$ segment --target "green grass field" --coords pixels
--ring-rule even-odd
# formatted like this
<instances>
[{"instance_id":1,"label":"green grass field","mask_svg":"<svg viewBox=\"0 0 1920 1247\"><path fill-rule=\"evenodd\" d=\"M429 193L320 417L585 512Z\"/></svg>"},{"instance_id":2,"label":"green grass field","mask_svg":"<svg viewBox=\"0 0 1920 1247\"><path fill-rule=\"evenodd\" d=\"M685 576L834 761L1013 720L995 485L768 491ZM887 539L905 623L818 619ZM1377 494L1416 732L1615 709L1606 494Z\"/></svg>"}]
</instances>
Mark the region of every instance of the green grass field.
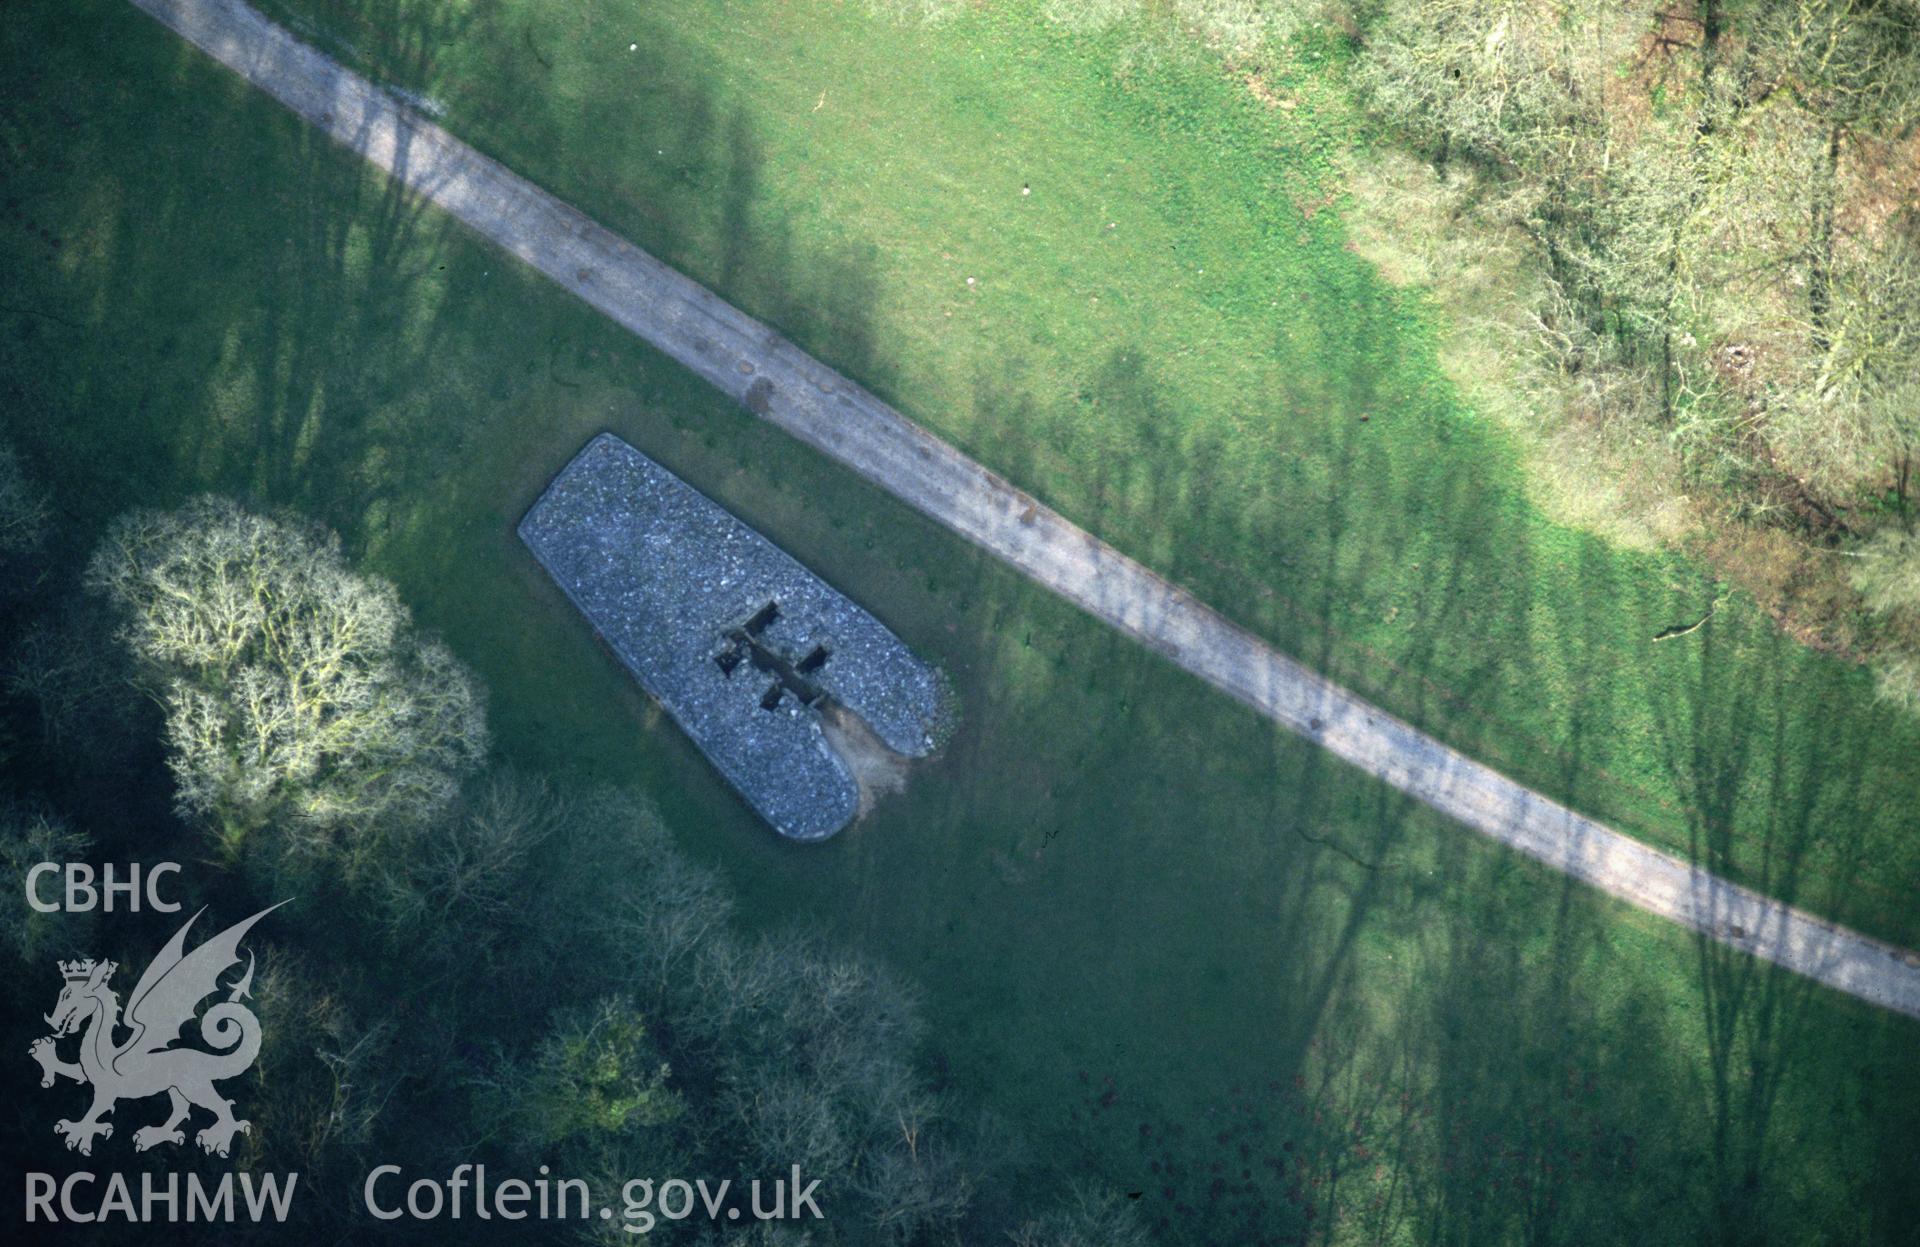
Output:
<instances>
[{"instance_id":1,"label":"green grass field","mask_svg":"<svg viewBox=\"0 0 1920 1247\"><path fill-rule=\"evenodd\" d=\"M275 0L268 9L357 67L432 100L453 130L771 323L1014 481L1285 648L1462 749L1571 804L1746 882L1906 944L1920 943L1920 845L1911 797L1920 787L1920 723L1873 703L1866 673L1801 650L1738 597L1687 639L1654 643L1655 634L1702 617L1723 591L1697 563L1620 552L1543 520L1526 505L1512 446L1458 403L1437 370L1420 316L1345 248L1333 159L1360 136L1335 47L1308 42L1267 92L1296 106L1270 109L1208 56L1122 30L1096 41L1070 39L1020 4L985 6L932 31L873 19L860 4L553 5L544 3L364 5Z\"/></svg>"},{"instance_id":2,"label":"green grass field","mask_svg":"<svg viewBox=\"0 0 1920 1247\"><path fill-rule=\"evenodd\" d=\"M1903 1166L1920 1131L1919 1029L1699 943L1482 842L1285 736L726 404L634 341L386 185L119 0L28 0L0 28L6 161L0 417L58 495L68 553L79 558L111 514L215 488L327 520L489 681L499 752L518 765L645 787L692 851L726 871L755 922L810 921L888 960L926 991L933 1052L957 1098L1004 1118L1017 1179L986 1197L1027 1201L1085 1174L1132 1192L1168 1242L1346 1241L1901 1241L1920 1227L1920 1192ZM1651 645L1653 632L1698 616L1716 592L1695 566L1618 553L1529 514L1507 448L1444 390L1422 325L1342 245L1328 162L1354 134L1334 63L1301 63L1293 113L1269 112L1200 60L1126 58L1124 41L1074 45L1018 11L976 14L929 33L871 20L853 6L791 4L572 8L501 4L476 17L309 14L331 47L443 101L452 127L772 322L1024 486L1315 664L1516 776L1766 887L1890 936L1913 940L1915 729L1872 706L1862 674L1791 646L1736 601L1690 639ZM777 843L607 659L512 538L511 527L553 470L599 429L612 429L710 493L863 603L954 678L964 718L950 748L854 832L821 849Z\"/></svg>"}]
</instances>

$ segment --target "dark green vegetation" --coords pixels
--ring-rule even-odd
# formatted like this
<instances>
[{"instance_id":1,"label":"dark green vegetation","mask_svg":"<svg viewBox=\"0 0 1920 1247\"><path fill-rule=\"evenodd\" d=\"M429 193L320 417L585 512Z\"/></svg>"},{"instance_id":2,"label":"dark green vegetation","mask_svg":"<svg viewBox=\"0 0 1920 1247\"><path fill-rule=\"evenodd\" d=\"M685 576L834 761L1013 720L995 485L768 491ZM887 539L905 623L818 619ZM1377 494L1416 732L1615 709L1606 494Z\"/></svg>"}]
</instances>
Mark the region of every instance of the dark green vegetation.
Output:
<instances>
[{"instance_id":1,"label":"dark green vegetation","mask_svg":"<svg viewBox=\"0 0 1920 1247\"><path fill-rule=\"evenodd\" d=\"M369 1213L352 1202L374 1163L457 1153L522 1176L551 1169L591 1187L591 1207L627 1211L621 1224L571 1227L615 1240L652 1228L660 1210L627 1183L703 1173L734 1220L777 1208L811 1224L756 1227L762 1241L915 1242L951 1236L990 1153L964 1144L913 1064L920 1020L912 998L875 964L790 935L743 939L730 925L731 902L711 872L688 863L646 803L617 790L562 791L503 769L474 777L488 738L474 677L439 645L415 636L390 586L346 567L332 534L293 519L256 516L223 500L200 498L175 511L134 511L113 523L88 569L89 608L115 623L115 635L74 630L50 644L124 678L88 712L32 680L43 718L39 766L20 768L28 787L78 801L110 766L119 769L122 798L173 799L184 823L108 816L100 855L175 860L215 844L220 868L197 872L171 900L183 911L280 912L271 941L253 940L245 978L256 1012L239 1025L275 1040L254 1073L241 1164L304 1176L308 1194L298 1230L312 1241L356 1238ZM82 860L90 846L33 799L0 803L0 855L21 878L40 861ZM43 965L50 950L114 941L108 972L127 957L125 904L114 935L33 911L17 890L5 907L9 957ZM116 1104L104 1136L128 1138L137 1104ZM95 1014L76 1044L119 1042ZM13 671L37 672L49 648L13 654ZM788 1179L785 1198L759 1198L752 1183ZM106 1164L102 1141L87 1134L81 1153ZM31 1008L7 1020L31 1034ZM142 716L144 690L163 711ZM180 922L148 913L146 929Z\"/></svg>"},{"instance_id":2,"label":"dark green vegetation","mask_svg":"<svg viewBox=\"0 0 1920 1247\"><path fill-rule=\"evenodd\" d=\"M488 682L496 752L526 771L644 788L687 853L724 869L752 925L807 921L882 958L927 991L923 1058L956 1097L1004 1119L1009 1180L982 1186L976 1214L1005 1223L1083 1175L1131 1192L1168 1242L1320 1236L1336 1241L1898 1241L1920 1222L1905 1157L1920 1128L1914 1027L1699 944L1482 843L1260 723L722 403L627 338L385 185L123 4L22 5L2 28L10 205L0 257L13 282L0 332L5 421L56 506L55 565L81 562L115 514L213 488L320 517ZM1704 611L1715 590L1688 564L1620 555L1531 518L1502 447L1435 380L1421 327L1342 249L1338 219L1314 206L1346 117L1309 78L1287 128L1196 59L1132 67L1012 16L974 17L928 35L799 5L636 10L570 41L508 9L454 31L423 14L348 34L362 52L448 101L456 128L775 323L1086 524L1319 665L1521 777L1798 900L1911 940L1913 730L1867 701L1864 675L1793 648L1735 601L1684 643L1647 639ZM550 473L598 429L611 428L778 540L952 674L965 718L949 749L853 833L820 850L778 844L639 698L521 554L510 529ZM171 802L59 776L30 702L11 707L12 760L122 861ZM551 850L619 881L591 842ZM24 1155L58 1145L29 1111ZM515 1017L509 1029L532 1044L547 1020Z\"/></svg>"},{"instance_id":3,"label":"dark green vegetation","mask_svg":"<svg viewBox=\"0 0 1920 1247\"><path fill-rule=\"evenodd\" d=\"M1866 673L1800 650L1737 594L1695 644L1652 643L1655 635L1702 618L1726 590L1693 562L1622 553L1541 520L1527 508L1508 447L1456 404L1414 319L1343 246L1330 155L1357 126L1340 93L1342 50L1323 42L1263 89L1299 101L1293 110L1269 109L1206 55L1125 56L1126 40L1080 41L1010 5L927 32L814 6L714 5L668 22L646 7L581 9L540 4L389 9L281 1L271 9L359 68L431 100L454 131L766 320L1080 523L1336 678L1526 783L1746 882L1905 943L1920 941L1920 849L1905 796L1920 782L1920 720L1871 703Z\"/></svg>"}]
</instances>

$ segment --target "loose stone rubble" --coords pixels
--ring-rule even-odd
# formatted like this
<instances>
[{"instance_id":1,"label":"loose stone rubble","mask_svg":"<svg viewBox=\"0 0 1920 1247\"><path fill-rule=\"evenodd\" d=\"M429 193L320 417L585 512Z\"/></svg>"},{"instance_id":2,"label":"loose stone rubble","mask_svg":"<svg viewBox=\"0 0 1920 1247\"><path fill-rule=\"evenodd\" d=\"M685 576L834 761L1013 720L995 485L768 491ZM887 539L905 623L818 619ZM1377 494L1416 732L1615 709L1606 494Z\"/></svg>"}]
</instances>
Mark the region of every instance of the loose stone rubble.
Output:
<instances>
[{"instance_id":1,"label":"loose stone rubble","mask_svg":"<svg viewBox=\"0 0 1920 1247\"><path fill-rule=\"evenodd\" d=\"M852 773L824 737L818 716L832 702L857 715L890 750L914 758L931 753L942 707L936 674L875 618L716 504L619 438L603 433L563 469L519 525L519 536L605 642L757 812L781 834L799 840L823 840L846 826L859 811L860 791Z\"/></svg>"}]
</instances>

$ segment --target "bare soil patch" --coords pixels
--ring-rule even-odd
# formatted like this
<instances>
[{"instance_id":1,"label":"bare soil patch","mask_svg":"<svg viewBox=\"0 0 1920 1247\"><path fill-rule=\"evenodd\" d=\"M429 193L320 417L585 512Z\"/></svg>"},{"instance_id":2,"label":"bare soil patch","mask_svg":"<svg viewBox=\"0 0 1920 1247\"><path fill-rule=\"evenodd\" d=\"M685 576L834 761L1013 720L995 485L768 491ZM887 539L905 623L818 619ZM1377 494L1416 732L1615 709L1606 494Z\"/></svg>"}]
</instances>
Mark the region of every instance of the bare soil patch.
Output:
<instances>
[{"instance_id":1,"label":"bare soil patch","mask_svg":"<svg viewBox=\"0 0 1920 1247\"><path fill-rule=\"evenodd\" d=\"M847 765L860 789L856 818L865 817L881 796L904 791L912 759L892 750L855 714L836 703L829 702L823 708L818 721L829 744Z\"/></svg>"}]
</instances>

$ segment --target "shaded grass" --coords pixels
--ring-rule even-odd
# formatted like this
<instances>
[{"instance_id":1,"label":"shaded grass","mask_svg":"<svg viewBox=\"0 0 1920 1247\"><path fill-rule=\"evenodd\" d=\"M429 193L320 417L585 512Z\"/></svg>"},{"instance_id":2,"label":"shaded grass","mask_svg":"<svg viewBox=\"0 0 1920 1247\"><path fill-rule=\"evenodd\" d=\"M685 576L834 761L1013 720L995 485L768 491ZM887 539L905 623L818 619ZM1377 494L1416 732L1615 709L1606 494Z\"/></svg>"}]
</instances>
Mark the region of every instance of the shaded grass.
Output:
<instances>
[{"instance_id":1,"label":"shaded grass","mask_svg":"<svg viewBox=\"0 0 1920 1247\"><path fill-rule=\"evenodd\" d=\"M60 500L64 554L77 559L117 511L214 488L323 517L488 679L500 751L519 765L645 788L693 852L725 869L757 922L812 921L885 958L927 986L936 1060L956 1094L1007 1119L1011 1181L986 1198L1030 1205L1088 1172L1133 1191L1170 1242L1262 1241L1311 1232L1338 1241L1900 1241L1920 1220L1904 1159L1920 1127L1913 1026L1701 944L1466 834L1226 701L711 395L679 370L381 182L122 4L25 4L0 32L10 176L0 261L18 279L0 328L4 419ZM598 648L512 538L511 527L556 466L599 429L611 429L710 493L874 611L956 681L964 718L948 750L850 835L815 849L776 842ZM1779 721L1803 712L1797 652L1717 630L1665 683L1651 746L1709 809L1757 788L1783 846L1800 844L1830 808L1866 810L1876 780L1839 754L1806 783ZM1161 468L1225 533L1225 549L1191 548L1185 520L1161 556L1191 581L1245 586L1232 600L1330 667L1356 661L1338 631L1232 577L1239 521L1207 501L1246 475L1233 449L1184 428L1195 403L1145 350L1108 346L1084 381L1103 408L1160 415L1098 436L1174 439L1102 467L1106 488L1159 496L1129 473ZM1449 668L1443 638L1502 623L1467 593L1557 559L1495 545L1505 569L1467 567L1444 527L1388 563L1422 624L1381 681L1416 718L1492 704L1513 673L1494 656ZM1329 619L1367 596L1388 538L1328 480L1416 472L1373 442L1380 416L1296 454L1316 537L1272 546ZM891 364L883 250L792 251L782 266L755 244L753 279ZM982 455L1023 450L1005 430L1066 428L1069 464L1079 426L1032 391L1054 373L1010 350L966 388ZM1501 533L1510 503L1478 464L1417 465L1434 479L1385 496L1438 527L1464 514ZM1604 547L1577 541L1557 555L1586 615L1607 621L1643 591ZM1635 699L1599 679L1562 741L1571 786ZM1565 636L1541 623L1543 652L1571 672L1631 680L1602 627ZM728 123L715 148L752 151L754 130ZM1480 436L1434 417L1426 446ZM436 49L455 34L425 22L409 38ZM1332 372L1313 383L1341 393L1370 384ZM1328 340L1321 363L1353 366Z\"/></svg>"},{"instance_id":2,"label":"shaded grass","mask_svg":"<svg viewBox=\"0 0 1920 1247\"><path fill-rule=\"evenodd\" d=\"M765 319L983 461L1286 649L1521 781L1747 883L1904 943L1920 942L1920 839L1909 834L1920 769L1920 724L1874 701L1864 672L1791 645L1737 592L1696 639L1655 645L1657 633L1700 618L1726 591L1699 562L1611 546L1543 519L1529 503L1512 439L1460 407L1434 360L1430 333L1346 245L1332 157L1358 130L1342 90L1340 47L1308 38L1262 88L1295 108L1268 107L1213 61L1136 23L1075 39L1016 4L957 14L935 29L874 20L859 7L773 4L392 6L277 0L270 8L366 71L431 98L454 130Z\"/></svg>"}]
</instances>

